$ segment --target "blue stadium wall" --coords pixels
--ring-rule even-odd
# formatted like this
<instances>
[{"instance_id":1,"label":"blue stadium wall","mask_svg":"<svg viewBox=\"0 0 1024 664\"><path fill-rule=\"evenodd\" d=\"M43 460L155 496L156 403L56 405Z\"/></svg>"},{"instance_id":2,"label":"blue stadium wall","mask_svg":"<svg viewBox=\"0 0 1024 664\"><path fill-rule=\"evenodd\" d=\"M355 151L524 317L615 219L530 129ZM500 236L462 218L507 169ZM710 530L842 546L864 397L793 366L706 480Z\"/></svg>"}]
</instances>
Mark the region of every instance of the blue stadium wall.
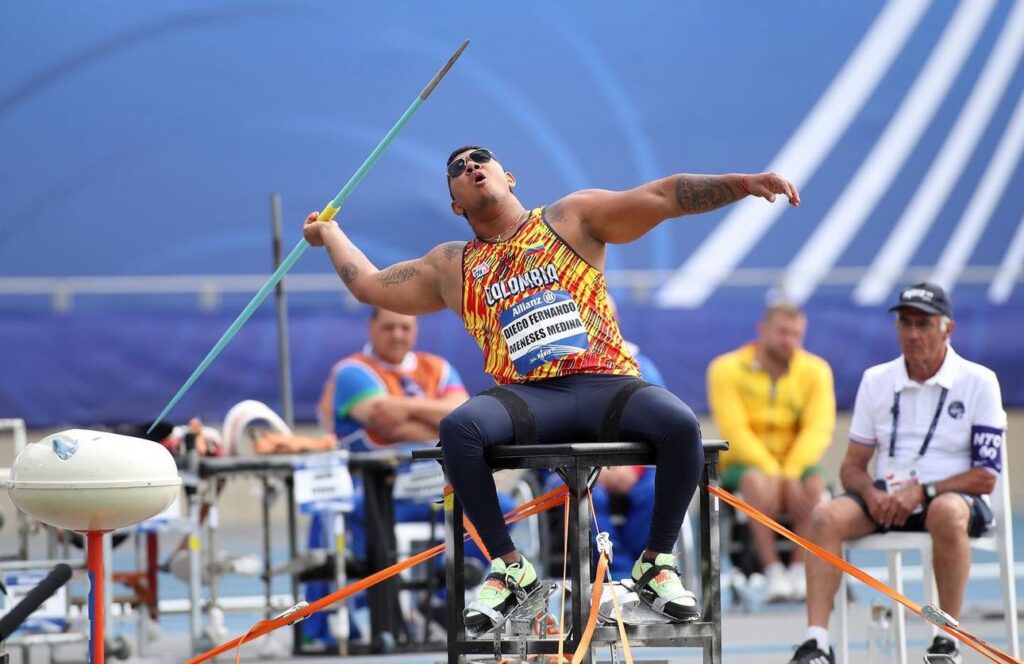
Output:
<instances>
[{"instance_id":1,"label":"blue stadium wall","mask_svg":"<svg viewBox=\"0 0 1024 664\"><path fill-rule=\"evenodd\" d=\"M193 296L76 296L67 310L53 311L50 296L19 287L36 278L269 274L268 195L279 191L284 201L287 246L297 241L300 218L332 197L462 38L474 40L462 59L353 195L340 217L353 238L379 266L420 255L440 242L468 237L466 222L449 211L442 166L451 148L468 142L489 145L519 178L517 193L526 205L539 205L586 186L620 190L669 173L757 171L780 164L871 34L902 31L900 45L815 165L801 176L803 206L782 212L742 251L732 251L717 279L700 272L718 232L758 211L750 206L670 221L631 245L610 248L609 272L645 271L708 284L704 295L680 303L666 287L616 289L625 333L659 363L670 387L698 410L705 410L704 373L708 360L748 339L764 303L801 277L800 260L824 224L863 195L851 188L877 160L893 170L823 274L801 297L811 317L807 346L833 363L840 406L850 406L862 369L898 354L890 316L881 300L867 305L856 290L944 159L968 109L983 108L985 119L897 279L882 291L887 302L906 276L936 274L993 181L1000 183L961 268L950 276L958 326L953 340L959 352L996 370L1008 405L1024 405L1024 298L1013 259L1024 211L1024 173L1013 138L1024 88L1018 6L1008 0L907 0L901 6L859 1L746 2L250 2L13 2L0 5L0 414L24 418L36 426L142 421L155 416L248 299L228 296L214 312L200 310ZM198 413L215 421L239 398L278 401L276 330L269 303L251 321L173 412L176 420ZM343 305L339 296L293 296L290 321L297 418L312 420L313 402L331 363L363 344L366 313ZM487 386L478 350L453 316L441 313L422 319L421 347L450 356L474 391ZM939 88L903 155L886 149L897 121ZM323 252L311 251L293 270L300 275L331 271ZM1013 275L1009 292L994 296L996 275ZM999 79L981 105L979 82ZM943 53L946 71L930 70Z\"/></svg>"}]
</instances>

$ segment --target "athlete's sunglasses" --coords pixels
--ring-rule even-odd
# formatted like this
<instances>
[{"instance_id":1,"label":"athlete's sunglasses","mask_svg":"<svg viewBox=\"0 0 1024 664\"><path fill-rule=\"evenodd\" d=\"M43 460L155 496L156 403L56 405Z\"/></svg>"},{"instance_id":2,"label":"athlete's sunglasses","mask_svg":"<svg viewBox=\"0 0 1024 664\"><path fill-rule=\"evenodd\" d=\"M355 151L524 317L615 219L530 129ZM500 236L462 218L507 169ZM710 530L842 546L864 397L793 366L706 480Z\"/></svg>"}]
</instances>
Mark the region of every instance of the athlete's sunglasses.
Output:
<instances>
[{"instance_id":1,"label":"athlete's sunglasses","mask_svg":"<svg viewBox=\"0 0 1024 664\"><path fill-rule=\"evenodd\" d=\"M464 173L468 163L465 157L461 157L448 164L447 169L448 177L453 179L458 177ZM489 162L495 158L492 151L482 148L471 151L467 156L472 161L479 164L484 164Z\"/></svg>"}]
</instances>

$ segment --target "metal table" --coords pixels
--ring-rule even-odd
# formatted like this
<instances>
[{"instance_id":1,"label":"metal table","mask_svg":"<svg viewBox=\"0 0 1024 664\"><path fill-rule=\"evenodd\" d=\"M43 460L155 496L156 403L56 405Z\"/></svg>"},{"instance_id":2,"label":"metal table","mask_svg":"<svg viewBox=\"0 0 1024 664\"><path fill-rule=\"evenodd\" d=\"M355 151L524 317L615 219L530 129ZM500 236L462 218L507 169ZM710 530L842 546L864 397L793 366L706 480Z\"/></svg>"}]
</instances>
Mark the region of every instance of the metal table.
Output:
<instances>
[{"instance_id":1,"label":"metal table","mask_svg":"<svg viewBox=\"0 0 1024 664\"><path fill-rule=\"evenodd\" d=\"M270 508L274 493L270 484L273 479L280 480L286 488L288 549L289 559L294 560L298 554L297 529L297 515L294 502L294 465L296 460L307 455L264 455L247 457L203 457L197 461L195 478L205 481L203 486L187 491L189 499L189 516L192 522L190 547L190 631L193 652L197 652L201 635L200 615L203 602L201 592L200 534L202 530L200 523L201 503L206 502L213 506L217 503L216 481L249 475L259 477L262 487L261 513L263 568L263 586L265 603L264 618L271 618L271 569ZM206 547L213 555L216 551L215 528L209 527ZM297 574L292 574L290 588L293 599L297 602L300 598ZM301 644L298 623L293 629L293 652L299 653ZM209 603L215 604L217 600L217 586L215 578L211 578Z\"/></svg>"},{"instance_id":2,"label":"metal table","mask_svg":"<svg viewBox=\"0 0 1024 664\"><path fill-rule=\"evenodd\" d=\"M288 546L289 560L295 560L299 554L294 478L295 463L309 458L312 454L285 454L244 457L205 457L198 460L197 477L205 482L203 487L190 496L190 514L193 524L193 536L198 538L200 505L204 501L215 504L217 480L247 475L259 477L263 487L262 514L262 549L264 564L263 577L266 617L270 618L271 578L270 505L272 494L270 483L273 478L282 481L286 489ZM397 556L394 501L392 493L396 469L412 460L412 452L397 449L350 453L348 464L350 472L363 478L368 573L372 573L395 564ZM386 646L380 641L384 633L390 633L399 647L422 649L422 644L414 644L401 611L398 594L402 584L397 577L372 586L367 590L371 631L374 641L370 648L378 651ZM190 585L191 611L191 632L194 650L201 633L200 616L203 602L199 583L200 551L198 541L190 548L193 573ZM334 579L340 586L345 583L344 552L335 552ZM301 633L297 622L293 629L293 654L301 654ZM291 575L291 592L296 602L300 599L298 573ZM206 549L215 550L215 533L208 528ZM217 598L215 581L211 579L209 603L215 603ZM348 651L348 642L339 644L342 655Z\"/></svg>"}]
</instances>

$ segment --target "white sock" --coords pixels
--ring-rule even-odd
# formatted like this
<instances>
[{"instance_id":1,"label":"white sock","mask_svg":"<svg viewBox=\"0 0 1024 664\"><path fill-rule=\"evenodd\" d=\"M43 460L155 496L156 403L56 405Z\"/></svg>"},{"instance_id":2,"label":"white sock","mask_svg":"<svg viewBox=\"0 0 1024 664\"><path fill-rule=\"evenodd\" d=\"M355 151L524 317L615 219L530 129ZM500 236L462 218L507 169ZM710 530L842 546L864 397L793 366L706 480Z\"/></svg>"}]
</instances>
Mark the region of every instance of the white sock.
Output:
<instances>
[{"instance_id":1,"label":"white sock","mask_svg":"<svg viewBox=\"0 0 1024 664\"><path fill-rule=\"evenodd\" d=\"M805 567L804 563L800 562L796 562L789 565L789 569L790 573L795 575L798 574L803 576L805 571Z\"/></svg>"},{"instance_id":2,"label":"white sock","mask_svg":"<svg viewBox=\"0 0 1024 664\"><path fill-rule=\"evenodd\" d=\"M813 639L817 641L819 649L827 653L830 647L828 630L826 628L818 626L809 626L806 635L807 639Z\"/></svg>"},{"instance_id":3,"label":"white sock","mask_svg":"<svg viewBox=\"0 0 1024 664\"><path fill-rule=\"evenodd\" d=\"M777 561L772 563L765 567L764 573L766 577L770 576L774 574L779 574L785 571L784 567L780 561Z\"/></svg>"}]
</instances>

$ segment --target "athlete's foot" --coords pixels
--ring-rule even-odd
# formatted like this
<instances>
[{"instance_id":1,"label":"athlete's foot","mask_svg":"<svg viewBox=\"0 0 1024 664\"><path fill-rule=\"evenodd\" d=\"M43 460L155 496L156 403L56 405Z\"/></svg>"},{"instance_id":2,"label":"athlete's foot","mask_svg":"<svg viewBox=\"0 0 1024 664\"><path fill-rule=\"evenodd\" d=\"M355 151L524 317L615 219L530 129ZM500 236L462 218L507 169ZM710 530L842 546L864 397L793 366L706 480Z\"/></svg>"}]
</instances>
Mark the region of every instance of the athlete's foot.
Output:
<instances>
[{"instance_id":1,"label":"athlete's foot","mask_svg":"<svg viewBox=\"0 0 1024 664\"><path fill-rule=\"evenodd\" d=\"M464 612L465 628L472 635L477 635L487 631L504 620L513 609L531 592L538 587L538 580L535 568L525 557L520 556L520 561L507 565L500 557L493 560L488 574L478 593L476 600L469 605Z\"/></svg>"},{"instance_id":2,"label":"athlete's foot","mask_svg":"<svg viewBox=\"0 0 1024 664\"><path fill-rule=\"evenodd\" d=\"M671 554L663 553L657 555L653 562L641 557L634 565L631 575L637 592L641 599L657 612L679 622L696 619L699 615L695 594L684 589L674 565L674 558Z\"/></svg>"}]
</instances>

